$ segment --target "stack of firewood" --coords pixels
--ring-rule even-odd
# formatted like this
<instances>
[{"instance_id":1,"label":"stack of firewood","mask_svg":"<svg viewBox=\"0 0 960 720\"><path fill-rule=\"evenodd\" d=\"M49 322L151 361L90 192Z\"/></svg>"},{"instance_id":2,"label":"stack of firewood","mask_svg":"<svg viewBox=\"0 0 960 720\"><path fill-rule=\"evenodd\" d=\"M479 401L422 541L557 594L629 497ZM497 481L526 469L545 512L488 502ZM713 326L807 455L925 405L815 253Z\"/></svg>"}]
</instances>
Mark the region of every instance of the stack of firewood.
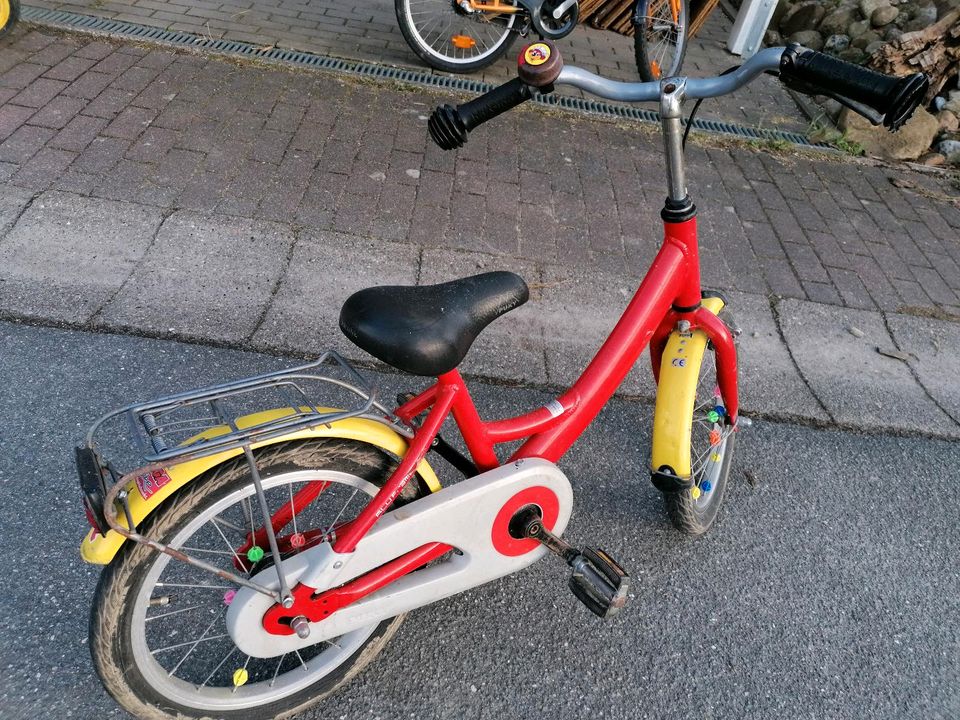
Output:
<instances>
[{"instance_id":1,"label":"stack of firewood","mask_svg":"<svg viewBox=\"0 0 960 720\"><path fill-rule=\"evenodd\" d=\"M941 92L948 80L957 76L960 69L960 9L954 9L943 16L940 20L926 28L901 35L899 39L878 49L869 60L868 66L886 74L900 76L922 71L930 78L930 90L924 101L928 102Z\"/></svg>"},{"instance_id":2,"label":"stack of firewood","mask_svg":"<svg viewBox=\"0 0 960 720\"><path fill-rule=\"evenodd\" d=\"M581 21L585 21L595 28L612 31L624 35L633 36L634 28L632 20L636 0L580 0L580 13Z\"/></svg>"},{"instance_id":3,"label":"stack of firewood","mask_svg":"<svg viewBox=\"0 0 960 720\"><path fill-rule=\"evenodd\" d=\"M580 14L581 22L586 22L594 28L613 31L622 35L634 36L633 17L638 0L580 0ZM689 22L688 37L694 37L720 0L681 0L690 3L688 10ZM655 16L669 0L649 0L648 13Z\"/></svg>"}]
</instances>

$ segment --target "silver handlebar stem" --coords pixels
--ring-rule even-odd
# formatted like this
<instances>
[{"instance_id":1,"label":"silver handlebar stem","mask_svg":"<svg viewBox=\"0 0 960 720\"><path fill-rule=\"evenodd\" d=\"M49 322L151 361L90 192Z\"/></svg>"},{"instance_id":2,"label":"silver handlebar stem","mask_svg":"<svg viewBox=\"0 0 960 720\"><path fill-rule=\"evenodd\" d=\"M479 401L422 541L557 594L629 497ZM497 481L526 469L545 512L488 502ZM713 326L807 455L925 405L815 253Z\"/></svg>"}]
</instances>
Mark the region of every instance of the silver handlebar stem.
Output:
<instances>
[{"instance_id":1,"label":"silver handlebar stem","mask_svg":"<svg viewBox=\"0 0 960 720\"><path fill-rule=\"evenodd\" d=\"M752 57L736 70L724 75L708 78L672 77L656 82L633 83L610 80L577 67L564 66L555 83L574 86L591 94L612 100L628 102L659 101L665 149L668 186L668 200L676 207L684 206L692 210L686 187L682 137L682 103L686 98L699 99L715 97L732 92L748 83L765 71L778 69L785 47L776 47L763 50Z\"/></svg>"},{"instance_id":2,"label":"silver handlebar stem","mask_svg":"<svg viewBox=\"0 0 960 720\"><path fill-rule=\"evenodd\" d=\"M662 80L660 84L660 113L665 151L668 188L668 199L678 204L688 200L683 157L682 126L682 103L685 97L687 79L682 77Z\"/></svg>"}]
</instances>

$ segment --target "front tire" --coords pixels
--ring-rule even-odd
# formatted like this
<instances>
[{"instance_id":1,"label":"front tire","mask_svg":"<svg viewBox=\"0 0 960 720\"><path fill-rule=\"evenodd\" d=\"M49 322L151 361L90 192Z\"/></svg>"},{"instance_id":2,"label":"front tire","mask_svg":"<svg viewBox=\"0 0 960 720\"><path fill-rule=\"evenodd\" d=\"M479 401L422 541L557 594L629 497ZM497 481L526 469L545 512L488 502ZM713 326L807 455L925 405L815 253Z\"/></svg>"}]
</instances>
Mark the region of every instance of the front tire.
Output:
<instances>
[{"instance_id":1,"label":"front tire","mask_svg":"<svg viewBox=\"0 0 960 720\"><path fill-rule=\"evenodd\" d=\"M20 0L0 0L0 37L4 36L11 31L18 20L20 15Z\"/></svg>"},{"instance_id":2,"label":"front tire","mask_svg":"<svg viewBox=\"0 0 960 720\"><path fill-rule=\"evenodd\" d=\"M395 0L395 11L400 29L410 48L428 65L439 70L455 73L470 73L489 66L505 54L517 37L514 28L519 22L519 14L480 12L466 14L455 6L455 0Z\"/></svg>"},{"instance_id":3,"label":"front tire","mask_svg":"<svg viewBox=\"0 0 960 720\"><path fill-rule=\"evenodd\" d=\"M692 412L691 439L691 488L683 491L664 493L665 509L673 525L683 533L693 536L705 534L715 522L725 494L736 442L736 435L722 406L716 381L715 353L709 342L703 352L695 402Z\"/></svg>"},{"instance_id":4,"label":"front tire","mask_svg":"<svg viewBox=\"0 0 960 720\"><path fill-rule=\"evenodd\" d=\"M404 616L383 621L277 659L248 658L236 648L226 631L224 616L233 589L226 581L138 544L128 542L114 561L102 573L91 614L90 645L94 664L108 692L127 710L138 717L159 720L209 717L251 720L284 717L307 708L339 688L376 657L398 628ZM395 460L369 445L337 438L280 443L257 450L257 462L272 515L303 490L323 486L314 499L292 513L298 522L280 529L279 534L293 532L309 539L311 530L318 529L320 538L361 510L365 496L373 496L395 467ZM218 466L179 491L143 522L140 532L236 573L239 567L250 576L271 564L269 552L254 561L240 549L258 522L254 490L243 456ZM424 491L417 478L407 485L398 502L412 501ZM299 541L280 544L288 555L308 546Z\"/></svg>"}]
</instances>

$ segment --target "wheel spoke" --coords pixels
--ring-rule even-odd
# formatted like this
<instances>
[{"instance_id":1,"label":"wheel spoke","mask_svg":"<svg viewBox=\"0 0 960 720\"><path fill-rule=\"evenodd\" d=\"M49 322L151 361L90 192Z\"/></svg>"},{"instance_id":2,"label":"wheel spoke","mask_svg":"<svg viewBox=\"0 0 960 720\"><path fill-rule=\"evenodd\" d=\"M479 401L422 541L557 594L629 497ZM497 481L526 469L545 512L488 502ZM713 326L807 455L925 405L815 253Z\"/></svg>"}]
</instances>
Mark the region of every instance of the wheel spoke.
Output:
<instances>
[{"instance_id":1,"label":"wheel spoke","mask_svg":"<svg viewBox=\"0 0 960 720\"><path fill-rule=\"evenodd\" d=\"M145 618L145 621L148 622L171 616L176 615L196 609L202 606L199 605L195 605L188 607L164 613L150 617Z\"/></svg>"},{"instance_id":2,"label":"wheel spoke","mask_svg":"<svg viewBox=\"0 0 960 720\"><path fill-rule=\"evenodd\" d=\"M321 537L325 537L329 535L330 532L347 508L359 491L359 489L355 489L337 515L324 532Z\"/></svg>"},{"instance_id":3,"label":"wheel spoke","mask_svg":"<svg viewBox=\"0 0 960 720\"><path fill-rule=\"evenodd\" d=\"M207 638L207 635L214 626L222 617L226 609L225 605L217 614L204 631L201 636L191 643L182 643L178 645L154 651L154 655L160 652L177 647L183 647L189 644L190 646L188 650L176 665L169 671L168 676L172 676L190 656L200 643L212 641L217 639L229 637L228 633Z\"/></svg>"},{"instance_id":4,"label":"wheel spoke","mask_svg":"<svg viewBox=\"0 0 960 720\"><path fill-rule=\"evenodd\" d=\"M306 663L303 659L299 651L300 650L294 650L294 651L302 666L305 672L306 672L310 671Z\"/></svg>"},{"instance_id":5,"label":"wheel spoke","mask_svg":"<svg viewBox=\"0 0 960 720\"><path fill-rule=\"evenodd\" d=\"M153 655L180 648L190 646L190 651L181 660L169 674L171 675L179 668L182 663L189 655L196 646L203 642L209 642L229 637L229 634L220 634L207 637L203 636L198 639L172 645L150 651Z\"/></svg>"},{"instance_id":6,"label":"wheel spoke","mask_svg":"<svg viewBox=\"0 0 960 720\"><path fill-rule=\"evenodd\" d=\"M232 545L228 540L225 535L216 522L211 522L212 525L225 543L241 569L242 569L242 572L248 573L250 569L242 559L238 555ZM255 535L250 537L252 542Z\"/></svg>"},{"instance_id":7,"label":"wheel spoke","mask_svg":"<svg viewBox=\"0 0 960 720\"><path fill-rule=\"evenodd\" d=\"M404 11L402 21L412 37L412 41L421 51L438 61L459 65L475 62L494 53L509 40L508 36L515 22L515 14L480 11L470 14L462 14L447 0L440 2L429 2L422 0L409 0ZM452 42L455 35L460 35L473 39L473 44L463 48Z\"/></svg>"},{"instance_id":8,"label":"wheel spoke","mask_svg":"<svg viewBox=\"0 0 960 720\"><path fill-rule=\"evenodd\" d=\"M270 682L271 688L275 683L281 666L288 653L284 653L280 658L278 662L272 678Z\"/></svg>"},{"instance_id":9,"label":"wheel spoke","mask_svg":"<svg viewBox=\"0 0 960 720\"><path fill-rule=\"evenodd\" d=\"M234 645L225 617L235 605L235 584L217 580L197 567L182 564L162 553L151 559L129 605L132 614L128 641L134 662L147 683L159 696L195 709L204 716L221 717L233 692L252 708L282 703L338 669L352 664L379 624L375 622L334 638L270 658L248 656ZM376 495L377 485L352 472L336 469L285 469L268 475L265 463L262 490L272 512L281 513L290 531L326 542L335 529L354 518L365 500ZM164 540L168 545L198 557L217 558L222 565L239 562L249 569L238 537L249 538L263 532L248 475L226 478L217 495L213 491L185 516L173 535ZM330 487L308 503L304 488ZM379 470L383 458L370 456L369 468ZM261 568L273 572L267 556ZM306 456L316 463L315 452Z\"/></svg>"},{"instance_id":10,"label":"wheel spoke","mask_svg":"<svg viewBox=\"0 0 960 720\"><path fill-rule=\"evenodd\" d=\"M205 679L197 689L198 693L205 686L238 649L235 645L227 654Z\"/></svg>"}]
</instances>

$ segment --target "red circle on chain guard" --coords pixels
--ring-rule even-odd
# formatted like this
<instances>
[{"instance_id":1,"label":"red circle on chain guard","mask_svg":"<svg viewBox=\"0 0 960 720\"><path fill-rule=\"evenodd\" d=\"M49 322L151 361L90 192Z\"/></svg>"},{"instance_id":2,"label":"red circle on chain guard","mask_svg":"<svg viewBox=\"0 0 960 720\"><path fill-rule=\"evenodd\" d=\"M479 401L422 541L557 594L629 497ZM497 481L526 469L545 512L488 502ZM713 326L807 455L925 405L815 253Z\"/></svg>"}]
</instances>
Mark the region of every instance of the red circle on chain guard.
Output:
<instances>
[{"instance_id":1,"label":"red circle on chain guard","mask_svg":"<svg viewBox=\"0 0 960 720\"><path fill-rule=\"evenodd\" d=\"M506 556L520 556L540 547L540 542L530 538L518 539L512 536L509 531L509 524L515 513L526 505L537 505L541 510L544 527L552 531L559 517L559 499L551 489L543 486L534 486L520 491L506 502L499 511L492 526L492 542L497 551Z\"/></svg>"}]
</instances>

